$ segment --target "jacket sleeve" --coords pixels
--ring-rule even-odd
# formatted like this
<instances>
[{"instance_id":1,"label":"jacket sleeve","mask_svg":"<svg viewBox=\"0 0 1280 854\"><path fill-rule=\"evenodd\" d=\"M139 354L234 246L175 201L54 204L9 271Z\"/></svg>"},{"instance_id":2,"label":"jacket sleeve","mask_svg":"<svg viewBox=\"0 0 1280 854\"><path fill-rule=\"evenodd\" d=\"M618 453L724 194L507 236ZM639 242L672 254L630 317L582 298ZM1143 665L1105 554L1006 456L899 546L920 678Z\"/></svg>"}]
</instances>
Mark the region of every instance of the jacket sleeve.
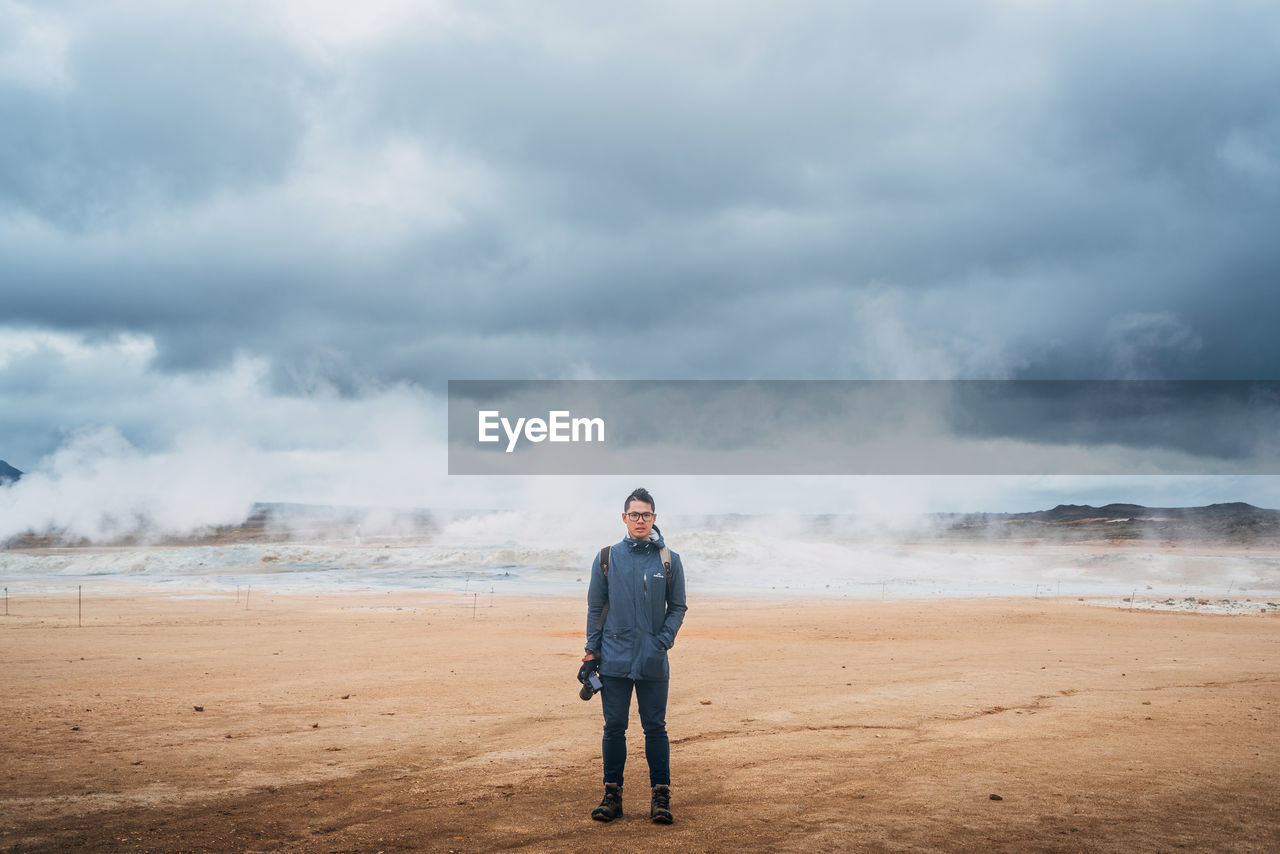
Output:
<instances>
[{"instance_id":1,"label":"jacket sleeve","mask_svg":"<svg viewBox=\"0 0 1280 854\"><path fill-rule=\"evenodd\" d=\"M587 599L588 603L586 626L586 640L585 649L601 652L602 632L601 617L608 600L607 580L601 571L599 553L597 552L592 565Z\"/></svg>"},{"instance_id":2,"label":"jacket sleeve","mask_svg":"<svg viewBox=\"0 0 1280 854\"><path fill-rule=\"evenodd\" d=\"M672 553L672 575L670 589L667 596L666 613L661 631L657 635L658 641L669 650L674 644L675 638L682 624L687 608L685 578L682 562L678 554Z\"/></svg>"}]
</instances>

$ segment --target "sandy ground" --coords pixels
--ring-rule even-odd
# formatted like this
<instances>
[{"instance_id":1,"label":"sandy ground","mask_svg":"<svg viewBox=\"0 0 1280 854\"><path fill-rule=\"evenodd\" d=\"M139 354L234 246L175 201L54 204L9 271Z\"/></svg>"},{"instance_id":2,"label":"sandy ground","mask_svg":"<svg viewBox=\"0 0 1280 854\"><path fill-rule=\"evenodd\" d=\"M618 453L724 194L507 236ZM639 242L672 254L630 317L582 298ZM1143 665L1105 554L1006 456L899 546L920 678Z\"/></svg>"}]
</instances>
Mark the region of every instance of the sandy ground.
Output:
<instances>
[{"instance_id":1,"label":"sandy ground","mask_svg":"<svg viewBox=\"0 0 1280 854\"><path fill-rule=\"evenodd\" d=\"M1280 614L1206 615L1097 608L1072 600L774 602L695 598L672 657L673 827L651 826L639 723L633 719L625 818L605 826L588 818L600 795L598 700L579 701L575 679L585 609L579 601L399 594L346 595L197 599L138 596L88 599L78 628L75 596L12 600L0 626L0 846L3 850L252 851L732 850L1280 851Z\"/></svg>"}]
</instances>

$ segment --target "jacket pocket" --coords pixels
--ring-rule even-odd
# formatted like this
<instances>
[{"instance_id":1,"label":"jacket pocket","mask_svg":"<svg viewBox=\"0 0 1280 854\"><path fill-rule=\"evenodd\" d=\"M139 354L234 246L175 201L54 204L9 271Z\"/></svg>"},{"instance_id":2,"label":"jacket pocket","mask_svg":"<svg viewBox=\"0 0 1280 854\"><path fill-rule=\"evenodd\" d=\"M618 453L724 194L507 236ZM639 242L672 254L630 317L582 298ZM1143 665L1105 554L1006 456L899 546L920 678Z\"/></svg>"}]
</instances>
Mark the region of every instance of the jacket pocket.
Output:
<instances>
[{"instance_id":1,"label":"jacket pocket","mask_svg":"<svg viewBox=\"0 0 1280 854\"><path fill-rule=\"evenodd\" d=\"M627 676L630 672L632 653L634 648L633 641L633 630L629 628L621 628L611 631L606 630L603 635L601 654L601 672L606 675L619 676Z\"/></svg>"},{"instance_id":2,"label":"jacket pocket","mask_svg":"<svg viewBox=\"0 0 1280 854\"><path fill-rule=\"evenodd\" d=\"M666 651L662 647L655 635L645 633L642 639L643 646L639 676L644 679L669 679L669 665Z\"/></svg>"}]
</instances>

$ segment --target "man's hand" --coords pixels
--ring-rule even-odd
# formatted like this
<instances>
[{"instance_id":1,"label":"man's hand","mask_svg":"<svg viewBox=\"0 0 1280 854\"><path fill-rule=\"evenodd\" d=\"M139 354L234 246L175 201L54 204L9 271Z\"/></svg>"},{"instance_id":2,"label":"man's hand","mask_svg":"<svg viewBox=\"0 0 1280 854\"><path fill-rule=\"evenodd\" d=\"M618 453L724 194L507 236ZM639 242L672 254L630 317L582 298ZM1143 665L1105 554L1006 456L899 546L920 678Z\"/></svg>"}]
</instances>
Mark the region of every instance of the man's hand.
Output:
<instances>
[{"instance_id":1,"label":"man's hand","mask_svg":"<svg viewBox=\"0 0 1280 854\"><path fill-rule=\"evenodd\" d=\"M585 684L589 677L598 671L600 661L594 652L589 651L585 657L578 673L578 681Z\"/></svg>"}]
</instances>

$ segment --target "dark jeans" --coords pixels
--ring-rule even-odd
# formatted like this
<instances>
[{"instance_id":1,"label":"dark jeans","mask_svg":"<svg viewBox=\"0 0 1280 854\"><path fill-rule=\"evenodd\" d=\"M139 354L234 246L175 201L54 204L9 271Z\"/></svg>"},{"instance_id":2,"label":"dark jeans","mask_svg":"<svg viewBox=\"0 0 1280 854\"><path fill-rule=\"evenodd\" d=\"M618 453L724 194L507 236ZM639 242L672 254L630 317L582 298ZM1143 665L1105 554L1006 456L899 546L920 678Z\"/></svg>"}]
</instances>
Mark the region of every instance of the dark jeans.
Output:
<instances>
[{"instance_id":1,"label":"dark jeans","mask_svg":"<svg viewBox=\"0 0 1280 854\"><path fill-rule=\"evenodd\" d=\"M601 692L604 726L602 743L604 782L622 784L626 757L626 731L628 723L631 695L634 687L640 719L645 738L645 754L649 769L650 785L670 784L669 757L669 741L664 720L668 694L668 680L633 680L617 677L601 676L602 686Z\"/></svg>"}]
</instances>

